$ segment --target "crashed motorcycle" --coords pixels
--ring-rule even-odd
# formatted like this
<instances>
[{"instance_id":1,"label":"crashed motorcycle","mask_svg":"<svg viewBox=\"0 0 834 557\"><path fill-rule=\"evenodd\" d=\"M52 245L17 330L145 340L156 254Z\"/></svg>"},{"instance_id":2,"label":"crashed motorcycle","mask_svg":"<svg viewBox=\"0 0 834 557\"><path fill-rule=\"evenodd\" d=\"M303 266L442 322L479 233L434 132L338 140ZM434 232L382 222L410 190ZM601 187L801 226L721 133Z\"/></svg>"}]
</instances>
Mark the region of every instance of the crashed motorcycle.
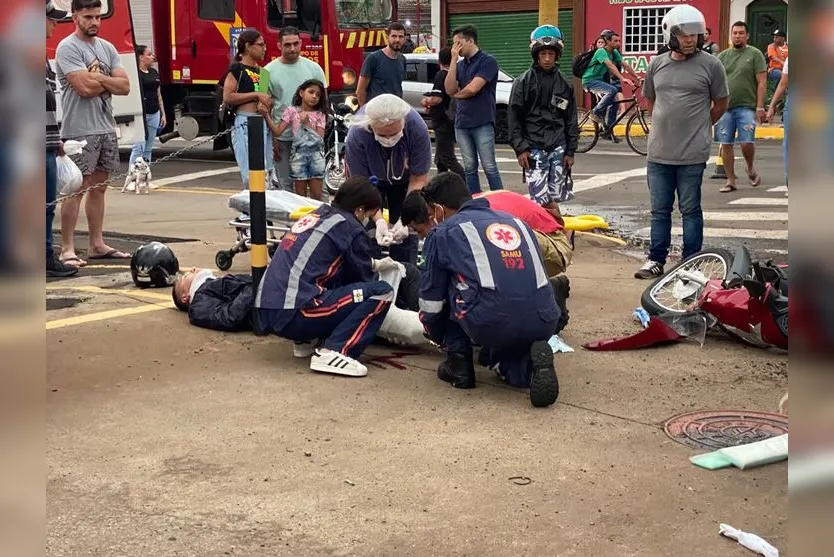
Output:
<instances>
[{"instance_id":1,"label":"crashed motorcycle","mask_svg":"<svg viewBox=\"0 0 834 557\"><path fill-rule=\"evenodd\" d=\"M332 108L324 139L326 152L325 159L325 185L329 193L333 196L339 190L346 177L344 156L345 152L345 141L348 130L345 120L346 116L353 113L353 109L345 103L340 103Z\"/></svg>"},{"instance_id":2,"label":"crashed motorcycle","mask_svg":"<svg viewBox=\"0 0 834 557\"><path fill-rule=\"evenodd\" d=\"M588 343L585 347L592 350L623 350L641 348L667 342L674 342L698 335L693 332L700 330L702 338L706 330L716 327L745 342L758 347L788 350L788 277L786 268L770 262L753 262L746 247L740 246L735 254L723 249L704 250L686 259L659 278L642 295L642 306L651 317L645 330L631 336Z\"/></svg>"}]
</instances>

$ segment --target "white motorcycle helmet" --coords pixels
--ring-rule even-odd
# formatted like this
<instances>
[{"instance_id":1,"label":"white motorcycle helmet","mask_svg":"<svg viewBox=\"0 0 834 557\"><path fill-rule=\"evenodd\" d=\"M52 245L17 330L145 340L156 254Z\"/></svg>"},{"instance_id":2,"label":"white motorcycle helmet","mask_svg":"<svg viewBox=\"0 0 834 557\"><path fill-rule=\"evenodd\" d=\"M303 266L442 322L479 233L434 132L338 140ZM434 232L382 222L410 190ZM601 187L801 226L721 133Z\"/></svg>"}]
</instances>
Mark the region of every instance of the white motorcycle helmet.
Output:
<instances>
[{"instance_id":1,"label":"white motorcycle helmet","mask_svg":"<svg viewBox=\"0 0 834 557\"><path fill-rule=\"evenodd\" d=\"M683 5L672 8L665 16L662 21L662 30L665 43L671 50L680 52L680 45L678 39L678 35L698 35L698 39L697 50L702 50L704 43L704 38L706 31L706 23L704 15L697 9L690 5Z\"/></svg>"}]
</instances>

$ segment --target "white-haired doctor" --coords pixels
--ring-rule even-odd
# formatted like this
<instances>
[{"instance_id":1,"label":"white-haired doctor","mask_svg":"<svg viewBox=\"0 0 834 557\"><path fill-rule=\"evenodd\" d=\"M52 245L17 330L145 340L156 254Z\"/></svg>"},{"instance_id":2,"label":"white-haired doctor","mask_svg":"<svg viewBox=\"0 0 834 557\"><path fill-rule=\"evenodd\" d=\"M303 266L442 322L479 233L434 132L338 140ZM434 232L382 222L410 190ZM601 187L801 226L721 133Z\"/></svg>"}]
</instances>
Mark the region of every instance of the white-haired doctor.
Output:
<instances>
[{"instance_id":1,"label":"white-haired doctor","mask_svg":"<svg viewBox=\"0 0 834 557\"><path fill-rule=\"evenodd\" d=\"M409 237L408 228L402 225L400 218L402 203L408 192L421 189L428 181L432 160L431 143L427 127L420 114L401 98L390 94L383 94L374 98L347 121L350 128L346 141L345 157L348 175L354 176L375 177L389 214L388 224L378 212L375 236L378 244L383 247L404 243L403 249L391 249L391 257L396 260L412 262L416 255L416 242L405 242Z\"/></svg>"}]
</instances>

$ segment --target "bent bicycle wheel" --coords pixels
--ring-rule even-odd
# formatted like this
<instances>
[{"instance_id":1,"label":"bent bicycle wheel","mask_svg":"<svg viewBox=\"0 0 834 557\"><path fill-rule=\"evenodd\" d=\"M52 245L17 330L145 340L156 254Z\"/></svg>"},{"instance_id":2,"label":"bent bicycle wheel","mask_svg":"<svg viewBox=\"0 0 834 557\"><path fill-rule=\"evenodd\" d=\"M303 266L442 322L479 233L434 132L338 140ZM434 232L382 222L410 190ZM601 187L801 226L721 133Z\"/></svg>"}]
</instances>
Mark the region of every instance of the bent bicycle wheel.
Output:
<instances>
[{"instance_id":1,"label":"bent bicycle wheel","mask_svg":"<svg viewBox=\"0 0 834 557\"><path fill-rule=\"evenodd\" d=\"M678 313L685 313L691 305L697 302L703 290L702 286L694 281L681 277L681 272L686 271L698 275L705 280L719 279L726 280L730 272L734 257L730 251L723 249L707 249L694 254L671 269L649 286L644 292L641 298L641 305L651 316L669 312Z\"/></svg>"}]
</instances>

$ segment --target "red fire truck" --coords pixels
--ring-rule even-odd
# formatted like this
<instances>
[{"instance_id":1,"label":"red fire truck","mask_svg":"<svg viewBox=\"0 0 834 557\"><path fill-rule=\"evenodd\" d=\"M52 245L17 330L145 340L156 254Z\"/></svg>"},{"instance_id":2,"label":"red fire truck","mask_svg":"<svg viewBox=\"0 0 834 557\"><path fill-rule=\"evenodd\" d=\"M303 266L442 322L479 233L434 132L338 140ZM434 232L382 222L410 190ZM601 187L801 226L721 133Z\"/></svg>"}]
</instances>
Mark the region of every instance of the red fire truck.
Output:
<instances>
[{"instance_id":1,"label":"red fire truck","mask_svg":"<svg viewBox=\"0 0 834 557\"><path fill-rule=\"evenodd\" d=\"M386 46L386 26L397 17L395 0L102 0L103 21L100 36L116 45L131 78L132 88L131 95L114 100L114 109L122 144L128 144L143 136L142 113L134 49L134 44L143 44L152 48L157 57L170 131L188 140L217 132L219 127L217 84L230 63L237 36L244 28L255 28L263 33L268 46L268 59L279 57L278 34L280 28L291 25L301 29L302 55L320 63L328 80L330 93L338 99L354 92L365 53ZM47 45L48 56L53 59L57 43L75 30L72 21L60 23ZM226 147L225 141L215 142L216 149ZM58 0L68 8L71 0Z\"/></svg>"}]
</instances>

